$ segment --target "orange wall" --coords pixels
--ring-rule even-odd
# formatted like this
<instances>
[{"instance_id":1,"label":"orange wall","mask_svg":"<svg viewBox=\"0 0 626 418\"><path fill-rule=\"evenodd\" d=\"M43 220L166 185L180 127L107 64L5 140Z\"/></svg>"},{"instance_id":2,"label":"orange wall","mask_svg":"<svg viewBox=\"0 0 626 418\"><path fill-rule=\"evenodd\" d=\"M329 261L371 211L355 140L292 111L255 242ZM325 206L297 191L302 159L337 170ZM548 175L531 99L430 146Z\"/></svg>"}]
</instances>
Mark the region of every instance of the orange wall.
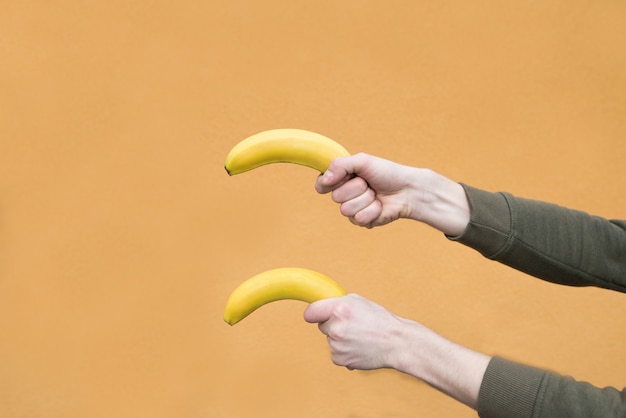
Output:
<instances>
[{"instance_id":1,"label":"orange wall","mask_svg":"<svg viewBox=\"0 0 626 418\"><path fill-rule=\"evenodd\" d=\"M233 328L222 322L222 309L230 291L243 280L268 268L295 265L324 271L350 290L379 302L398 314L423 322L453 340L490 354L495 353L588 380L599 386L625 384L626 296L614 292L560 287L540 282L487 260L422 225L405 221L375 230L358 229L343 218L330 198L314 192L315 172L300 166L275 165L230 178L221 167L230 146L251 133L277 127L303 128L327 134L354 152L365 151L411 165L427 167L475 186L550 201L607 217L626 218L623 178L626 155L626 5L620 2L546 1L538 2L378 1L178 1L67 1L57 2L9 2L0 14L0 394L2 417L232 417L472 417L476 414L422 383L392 371L350 372L331 363L323 335L301 319L305 305L291 300L266 306Z\"/></svg>"}]
</instances>

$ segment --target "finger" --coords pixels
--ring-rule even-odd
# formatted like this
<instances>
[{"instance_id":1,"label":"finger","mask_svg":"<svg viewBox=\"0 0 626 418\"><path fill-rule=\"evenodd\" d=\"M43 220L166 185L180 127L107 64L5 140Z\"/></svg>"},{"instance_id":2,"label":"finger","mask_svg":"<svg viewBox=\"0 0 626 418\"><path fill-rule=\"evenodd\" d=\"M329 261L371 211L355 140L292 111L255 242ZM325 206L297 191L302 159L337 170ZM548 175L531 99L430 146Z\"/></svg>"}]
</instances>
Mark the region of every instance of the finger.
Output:
<instances>
[{"instance_id":1,"label":"finger","mask_svg":"<svg viewBox=\"0 0 626 418\"><path fill-rule=\"evenodd\" d=\"M378 200L375 199L371 204L357 212L350 218L353 223L360 226L372 227L378 225L378 221L382 213L382 203Z\"/></svg>"},{"instance_id":2,"label":"finger","mask_svg":"<svg viewBox=\"0 0 626 418\"><path fill-rule=\"evenodd\" d=\"M346 170L344 162L342 160L351 157L339 157L332 160L327 170L318 177L316 183L316 188L319 192L324 193L334 189L347 179L351 178L350 175Z\"/></svg>"},{"instance_id":3,"label":"finger","mask_svg":"<svg viewBox=\"0 0 626 418\"><path fill-rule=\"evenodd\" d=\"M376 202L376 195L370 188L361 195L346 202L342 203L340 207L340 211L344 216L348 217L352 217L361 211L364 210Z\"/></svg>"},{"instance_id":4,"label":"finger","mask_svg":"<svg viewBox=\"0 0 626 418\"><path fill-rule=\"evenodd\" d=\"M332 160L328 168L323 175L318 176L316 183L316 190L320 193L326 193L334 189L344 182L358 174L366 165L369 156L363 153L359 153L354 155L343 157L338 157Z\"/></svg>"},{"instance_id":5,"label":"finger","mask_svg":"<svg viewBox=\"0 0 626 418\"><path fill-rule=\"evenodd\" d=\"M315 184L315 188L318 193L323 194L330 192L340 187L345 183L350 180L353 176L351 175L347 175L341 178L337 177L333 174L329 174L328 175L329 171L327 171L323 174L319 175L317 179ZM323 184L322 182L326 175L334 177L332 184L328 185Z\"/></svg>"},{"instance_id":6,"label":"finger","mask_svg":"<svg viewBox=\"0 0 626 418\"><path fill-rule=\"evenodd\" d=\"M321 333L325 335L326 335L328 344L331 345L332 343L332 339L329 335L329 321L324 321L326 322L322 322L318 323L318 328Z\"/></svg>"},{"instance_id":7,"label":"finger","mask_svg":"<svg viewBox=\"0 0 626 418\"><path fill-rule=\"evenodd\" d=\"M325 322L330 318L336 304L337 298L330 298L326 299L323 299L312 303L305 309L304 314L304 321L311 323L321 323Z\"/></svg>"},{"instance_id":8,"label":"finger","mask_svg":"<svg viewBox=\"0 0 626 418\"><path fill-rule=\"evenodd\" d=\"M348 180L343 184L332 192L332 199L337 203L342 203L355 198L361 195L366 192L369 188L368 183L363 179L359 177L355 177Z\"/></svg>"}]
</instances>

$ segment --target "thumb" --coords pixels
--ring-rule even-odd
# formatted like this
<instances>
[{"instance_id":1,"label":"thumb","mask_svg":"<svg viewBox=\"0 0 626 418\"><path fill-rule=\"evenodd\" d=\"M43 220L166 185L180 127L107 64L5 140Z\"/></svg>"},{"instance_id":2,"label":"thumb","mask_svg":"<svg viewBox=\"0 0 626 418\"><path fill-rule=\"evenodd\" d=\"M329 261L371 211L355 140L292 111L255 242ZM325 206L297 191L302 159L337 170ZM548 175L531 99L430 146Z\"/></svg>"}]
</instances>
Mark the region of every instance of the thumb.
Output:
<instances>
[{"instance_id":1,"label":"thumb","mask_svg":"<svg viewBox=\"0 0 626 418\"><path fill-rule=\"evenodd\" d=\"M341 157L337 157L332 160L328 168L324 173L319 175L316 181L315 187L318 193L327 193L341 186L347 181L363 172L367 167L371 156L364 153L359 153L349 156Z\"/></svg>"},{"instance_id":2,"label":"thumb","mask_svg":"<svg viewBox=\"0 0 626 418\"><path fill-rule=\"evenodd\" d=\"M350 178L354 175L358 175L368 163L368 155L364 153L358 153L353 155L342 157L337 157L332 160L327 170L320 177L321 184L325 186L334 185L347 178Z\"/></svg>"},{"instance_id":3,"label":"thumb","mask_svg":"<svg viewBox=\"0 0 626 418\"><path fill-rule=\"evenodd\" d=\"M338 298L327 298L312 303L308 306L304 312L304 321L311 323L321 323L325 322L330 318L333 311L337 302Z\"/></svg>"}]
</instances>

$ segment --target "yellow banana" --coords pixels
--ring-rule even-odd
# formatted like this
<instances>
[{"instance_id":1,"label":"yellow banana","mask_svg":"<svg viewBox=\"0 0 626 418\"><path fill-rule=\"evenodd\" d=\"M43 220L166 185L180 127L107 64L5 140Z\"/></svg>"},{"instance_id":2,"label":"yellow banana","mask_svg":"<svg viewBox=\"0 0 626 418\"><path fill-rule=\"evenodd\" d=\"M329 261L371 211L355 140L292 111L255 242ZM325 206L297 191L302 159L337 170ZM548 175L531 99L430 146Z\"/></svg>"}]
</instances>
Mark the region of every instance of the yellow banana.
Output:
<instances>
[{"instance_id":1,"label":"yellow banana","mask_svg":"<svg viewBox=\"0 0 626 418\"><path fill-rule=\"evenodd\" d=\"M317 133L300 129L274 129L257 133L244 139L233 147L227 156L225 164L225 168L229 176L245 172L267 164L278 163L293 163L310 167L324 173L334 157L351 155L342 145L327 137Z\"/></svg>"},{"instance_id":2,"label":"yellow banana","mask_svg":"<svg viewBox=\"0 0 626 418\"><path fill-rule=\"evenodd\" d=\"M231 294L226 304L224 315L224 319L228 324L233 325L240 321L255 310L268 303L279 300L288 299L298 300L310 303L321 299L344 296L346 292L340 285L326 275L309 269L294 267L285 267L266 271L258 274L241 283Z\"/></svg>"}]
</instances>

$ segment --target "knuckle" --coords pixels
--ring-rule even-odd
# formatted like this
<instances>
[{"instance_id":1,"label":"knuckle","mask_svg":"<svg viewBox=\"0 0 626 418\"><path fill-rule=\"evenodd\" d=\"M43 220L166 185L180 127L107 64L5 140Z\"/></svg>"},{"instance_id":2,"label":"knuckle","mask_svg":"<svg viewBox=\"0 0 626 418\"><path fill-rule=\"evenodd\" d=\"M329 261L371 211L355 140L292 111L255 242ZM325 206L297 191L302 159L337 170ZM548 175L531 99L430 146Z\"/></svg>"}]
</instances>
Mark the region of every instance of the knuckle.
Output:
<instances>
[{"instance_id":1,"label":"knuckle","mask_svg":"<svg viewBox=\"0 0 626 418\"><path fill-rule=\"evenodd\" d=\"M353 177L350 181L351 185L360 189L365 189L368 187L368 183L362 177L356 176L357 177Z\"/></svg>"},{"instance_id":2,"label":"knuckle","mask_svg":"<svg viewBox=\"0 0 626 418\"><path fill-rule=\"evenodd\" d=\"M336 189L331 192L331 199L336 203L342 203L343 199L342 193L338 190L340 189Z\"/></svg>"},{"instance_id":3,"label":"knuckle","mask_svg":"<svg viewBox=\"0 0 626 418\"><path fill-rule=\"evenodd\" d=\"M356 213L351 204L342 203L340 207L340 210L341 214L347 217L353 217Z\"/></svg>"},{"instance_id":4,"label":"knuckle","mask_svg":"<svg viewBox=\"0 0 626 418\"><path fill-rule=\"evenodd\" d=\"M335 325L335 326L330 327L328 330L328 334L327 334L329 338L336 341L345 339L345 331L344 327Z\"/></svg>"}]
</instances>

